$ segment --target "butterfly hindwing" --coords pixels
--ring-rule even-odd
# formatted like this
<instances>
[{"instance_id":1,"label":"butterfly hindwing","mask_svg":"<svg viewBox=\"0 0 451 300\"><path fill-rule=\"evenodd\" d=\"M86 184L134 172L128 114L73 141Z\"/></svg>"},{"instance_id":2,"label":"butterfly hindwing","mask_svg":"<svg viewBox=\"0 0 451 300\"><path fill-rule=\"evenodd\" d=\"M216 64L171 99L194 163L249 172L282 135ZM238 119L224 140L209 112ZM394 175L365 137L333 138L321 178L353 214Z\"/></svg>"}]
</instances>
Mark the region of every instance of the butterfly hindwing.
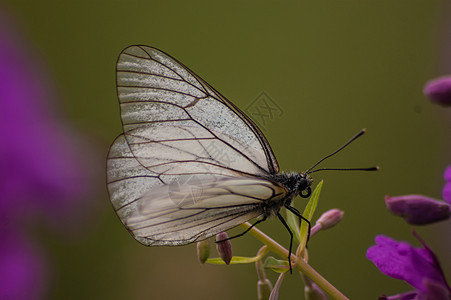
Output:
<instances>
[{"instance_id":1,"label":"butterfly hindwing","mask_svg":"<svg viewBox=\"0 0 451 300\"><path fill-rule=\"evenodd\" d=\"M205 239L218 233L229 229L263 214L262 206L263 202L276 201L286 195L286 189L278 184L269 180L263 179L240 177L227 178L223 177L206 179L198 179L195 175L182 181L177 181L168 185L163 185L152 189L135 202L135 208L125 223L126 227L130 230L137 240L146 245L181 245Z\"/></svg>"}]
</instances>

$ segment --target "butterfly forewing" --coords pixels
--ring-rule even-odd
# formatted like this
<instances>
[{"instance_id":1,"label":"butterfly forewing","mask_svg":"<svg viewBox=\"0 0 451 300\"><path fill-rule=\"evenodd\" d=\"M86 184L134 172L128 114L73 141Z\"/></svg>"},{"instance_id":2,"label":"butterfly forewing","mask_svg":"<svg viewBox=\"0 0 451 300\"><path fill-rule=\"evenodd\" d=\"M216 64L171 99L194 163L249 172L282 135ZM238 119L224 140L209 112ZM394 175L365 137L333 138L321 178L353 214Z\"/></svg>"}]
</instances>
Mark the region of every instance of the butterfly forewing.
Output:
<instances>
[{"instance_id":1,"label":"butterfly forewing","mask_svg":"<svg viewBox=\"0 0 451 300\"><path fill-rule=\"evenodd\" d=\"M262 214L262 202L280 198L287 193L285 188L267 178L278 172L278 164L266 139L254 123L236 107L190 70L168 55L154 48L143 46L131 46L122 51L117 63L117 87L124 133L117 138L110 149L107 166L107 179L111 202L122 222L138 241L147 245L180 245L203 239L233 227ZM185 201L187 197L197 201ZM188 182L187 187L179 185Z\"/></svg>"},{"instance_id":2,"label":"butterfly forewing","mask_svg":"<svg viewBox=\"0 0 451 300\"><path fill-rule=\"evenodd\" d=\"M211 157L202 150L207 144L229 153L223 155L228 159L219 160L219 164L226 168L232 167L228 163L239 157L249 162L237 171L258 175L265 175L272 174L279 169L269 145L256 127L246 117L202 80L184 66L166 54L154 48L143 46L132 46L122 51L117 64L117 83L118 95L121 106L121 114L124 132L133 154L141 163L155 152L152 147L164 147L168 152L172 145L176 154L187 150L193 155L186 155L181 162L196 160L197 163L211 162ZM199 147L192 151L189 145L182 150L179 141L195 143ZM147 168L152 169L154 162L142 163ZM167 133L171 126L175 129L176 133ZM204 140L202 145L198 142L201 137L209 140ZM157 146L160 142L165 142L164 146ZM249 169L249 164L253 165L254 169ZM250 153L259 153L250 157ZM147 143L146 147L142 147L143 143ZM173 165L178 162L168 162ZM211 140L217 140L216 144Z\"/></svg>"}]
</instances>

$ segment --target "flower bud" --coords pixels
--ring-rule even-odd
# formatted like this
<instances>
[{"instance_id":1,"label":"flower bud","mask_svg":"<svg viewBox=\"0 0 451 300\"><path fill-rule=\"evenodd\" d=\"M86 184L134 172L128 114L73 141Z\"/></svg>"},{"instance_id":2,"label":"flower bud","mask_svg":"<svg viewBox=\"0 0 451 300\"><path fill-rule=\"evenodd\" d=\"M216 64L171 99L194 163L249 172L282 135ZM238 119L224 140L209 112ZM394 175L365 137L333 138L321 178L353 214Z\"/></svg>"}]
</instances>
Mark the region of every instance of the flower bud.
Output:
<instances>
[{"instance_id":1,"label":"flower bud","mask_svg":"<svg viewBox=\"0 0 451 300\"><path fill-rule=\"evenodd\" d=\"M271 292L273 287L270 280L266 277L266 275L263 263L261 259L260 259L255 262L255 263L258 279L257 285L258 299L260 300L264 300L269 299ZM264 246L259 249L257 256L259 256L266 252L267 246Z\"/></svg>"},{"instance_id":2,"label":"flower bud","mask_svg":"<svg viewBox=\"0 0 451 300\"><path fill-rule=\"evenodd\" d=\"M284 273L280 273L278 278L272 290L270 295L269 300L277 300L278 298L280 288L284 278L286 276L287 272L282 272Z\"/></svg>"},{"instance_id":3,"label":"flower bud","mask_svg":"<svg viewBox=\"0 0 451 300\"><path fill-rule=\"evenodd\" d=\"M197 255L199 260L201 264L204 264L209 257L210 253L210 248L211 244L210 239L206 239L197 243Z\"/></svg>"},{"instance_id":4,"label":"flower bud","mask_svg":"<svg viewBox=\"0 0 451 300\"><path fill-rule=\"evenodd\" d=\"M229 238L228 234L225 232L220 232L220 233L216 235L216 245L217 251L219 255L223 260L226 264L229 264L231 260L233 255L232 252L232 246L231 241L227 238Z\"/></svg>"},{"instance_id":5,"label":"flower bud","mask_svg":"<svg viewBox=\"0 0 451 300\"><path fill-rule=\"evenodd\" d=\"M264 300L269 299L272 289L272 285L270 281L267 278L263 280L259 280L257 284L258 299L260 300Z\"/></svg>"},{"instance_id":6,"label":"flower bud","mask_svg":"<svg viewBox=\"0 0 451 300\"><path fill-rule=\"evenodd\" d=\"M305 299L308 300L327 300L327 297L323 291L314 283L312 283L311 286L306 285L304 289L305 295Z\"/></svg>"},{"instance_id":7,"label":"flower bud","mask_svg":"<svg viewBox=\"0 0 451 300\"><path fill-rule=\"evenodd\" d=\"M321 224L321 229L324 230L333 227L339 223L343 217L344 212L338 209L332 209L328 211L327 211L321 215L319 219L316 222L316 224Z\"/></svg>"},{"instance_id":8,"label":"flower bud","mask_svg":"<svg viewBox=\"0 0 451 300\"><path fill-rule=\"evenodd\" d=\"M447 203L451 204L451 165L447 167L444 174L444 178L446 182L442 192L443 198Z\"/></svg>"},{"instance_id":9,"label":"flower bud","mask_svg":"<svg viewBox=\"0 0 451 300\"><path fill-rule=\"evenodd\" d=\"M261 259L260 259L255 262L255 263L258 279L261 281L265 279L266 279L266 273L264 267L264 265ZM264 246L258 251L257 255L260 255L263 250L261 249L266 249L266 246Z\"/></svg>"},{"instance_id":10,"label":"flower bud","mask_svg":"<svg viewBox=\"0 0 451 300\"><path fill-rule=\"evenodd\" d=\"M444 76L446 77L437 78L430 81L424 86L423 93L433 102L445 106L451 106L451 76Z\"/></svg>"},{"instance_id":11,"label":"flower bud","mask_svg":"<svg viewBox=\"0 0 451 300\"><path fill-rule=\"evenodd\" d=\"M421 195L405 195L395 197L385 196L385 202L387 207L392 214L403 217L408 224L415 225L424 225L450 218L451 212L450 205L442 201L437 200Z\"/></svg>"}]
</instances>

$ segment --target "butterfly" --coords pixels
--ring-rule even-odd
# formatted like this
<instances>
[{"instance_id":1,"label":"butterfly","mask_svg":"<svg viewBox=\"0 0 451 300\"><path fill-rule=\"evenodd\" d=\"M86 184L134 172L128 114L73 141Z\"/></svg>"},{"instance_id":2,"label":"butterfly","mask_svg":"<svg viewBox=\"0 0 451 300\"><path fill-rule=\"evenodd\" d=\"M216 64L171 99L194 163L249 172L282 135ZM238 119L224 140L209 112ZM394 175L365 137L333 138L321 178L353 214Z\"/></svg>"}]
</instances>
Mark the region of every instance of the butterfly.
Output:
<instances>
[{"instance_id":1,"label":"butterfly","mask_svg":"<svg viewBox=\"0 0 451 300\"><path fill-rule=\"evenodd\" d=\"M286 228L291 232L279 210L284 207L309 223L291 203L299 195L305 198L310 196L313 179L308 175L318 170L311 171L320 161L306 172L280 172L277 160L266 138L256 124L237 107L192 71L174 58L160 50L148 46L136 45L125 48L119 56L116 67L116 81L123 131L111 145L107 160L107 185L112 206L123 224L136 240L145 246L174 245L183 245L203 240L256 218L255 225L272 216L277 216Z\"/></svg>"}]
</instances>

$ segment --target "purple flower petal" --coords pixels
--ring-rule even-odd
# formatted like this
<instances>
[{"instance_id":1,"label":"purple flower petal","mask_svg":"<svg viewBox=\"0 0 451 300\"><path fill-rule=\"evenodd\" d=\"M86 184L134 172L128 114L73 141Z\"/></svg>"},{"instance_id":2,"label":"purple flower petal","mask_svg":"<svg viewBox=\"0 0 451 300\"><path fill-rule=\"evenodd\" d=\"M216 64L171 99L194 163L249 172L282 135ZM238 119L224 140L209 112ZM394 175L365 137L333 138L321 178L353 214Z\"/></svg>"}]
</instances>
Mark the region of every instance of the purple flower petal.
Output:
<instances>
[{"instance_id":1,"label":"purple flower petal","mask_svg":"<svg viewBox=\"0 0 451 300\"><path fill-rule=\"evenodd\" d=\"M427 297L423 297L426 299L443 300L450 300L451 296L449 290L444 286L435 282L425 279L423 283L426 289L426 293Z\"/></svg>"},{"instance_id":2,"label":"purple flower petal","mask_svg":"<svg viewBox=\"0 0 451 300\"><path fill-rule=\"evenodd\" d=\"M382 273L393 278L404 280L416 289L424 293L428 290L424 285L424 278L446 287L447 285L440 267L436 265L436 259L432 252L427 247L426 249L413 247L406 242L398 242L386 236L380 235L375 238L376 245L369 248L367 252L367 258L373 262L379 269Z\"/></svg>"},{"instance_id":3,"label":"purple flower petal","mask_svg":"<svg viewBox=\"0 0 451 300\"><path fill-rule=\"evenodd\" d=\"M407 223L414 225L423 225L447 219L451 216L450 206L448 203L430 198L422 195L405 195L395 197L385 196L385 202L387 207L392 214L403 217Z\"/></svg>"},{"instance_id":4,"label":"purple flower petal","mask_svg":"<svg viewBox=\"0 0 451 300\"><path fill-rule=\"evenodd\" d=\"M442 105L447 106L451 105L451 76L444 76L446 77L437 78L430 81L426 84L423 90L424 94L433 102Z\"/></svg>"},{"instance_id":5,"label":"purple flower petal","mask_svg":"<svg viewBox=\"0 0 451 300\"><path fill-rule=\"evenodd\" d=\"M89 157L80 150L80 141L66 126L55 107L56 97L53 86L44 68L29 49L33 49L14 30L15 26L5 13L0 12L0 104L2 108L0 122L0 138L2 145L0 149L0 190L3 194L0 198L0 218L5 219L23 218L36 213L45 214L49 220L57 218L59 222L67 220L81 204L86 204L87 201L79 201L86 198L90 178L86 162Z\"/></svg>"},{"instance_id":6,"label":"purple flower petal","mask_svg":"<svg viewBox=\"0 0 451 300\"><path fill-rule=\"evenodd\" d=\"M446 182L442 192L443 198L444 200L450 204L451 204L451 165L447 167L444 173L444 178Z\"/></svg>"},{"instance_id":7,"label":"purple flower petal","mask_svg":"<svg viewBox=\"0 0 451 300\"><path fill-rule=\"evenodd\" d=\"M88 191L92 174L88 168L89 157L84 150L80 148L80 140L68 128L55 107L56 97L53 86L44 67L40 63L32 49L14 29L15 25L4 11L0 10L0 105L1 109L0 126L0 266L0 299L40 299L45 288L46 275L45 266L40 256L26 240L22 227L29 224L32 217L42 216L58 229L63 228L67 236L66 224L75 227L87 222L86 218L89 214L89 209L84 209L82 219L78 213L89 204Z\"/></svg>"},{"instance_id":8,"label":"purple flower petal","mask_svg":"<svg viewBox=\"0 0 451 300\"><path fill-rule=\"evenodd\" d=\"M2 241L0 245L0 299L14 299L18 300L33 299L43 299L44 285L47 276L42 259L35 249L21 238L19 233L16 235L11 233L6 235L2 233Z\"/></svg>"}]
</instances>

